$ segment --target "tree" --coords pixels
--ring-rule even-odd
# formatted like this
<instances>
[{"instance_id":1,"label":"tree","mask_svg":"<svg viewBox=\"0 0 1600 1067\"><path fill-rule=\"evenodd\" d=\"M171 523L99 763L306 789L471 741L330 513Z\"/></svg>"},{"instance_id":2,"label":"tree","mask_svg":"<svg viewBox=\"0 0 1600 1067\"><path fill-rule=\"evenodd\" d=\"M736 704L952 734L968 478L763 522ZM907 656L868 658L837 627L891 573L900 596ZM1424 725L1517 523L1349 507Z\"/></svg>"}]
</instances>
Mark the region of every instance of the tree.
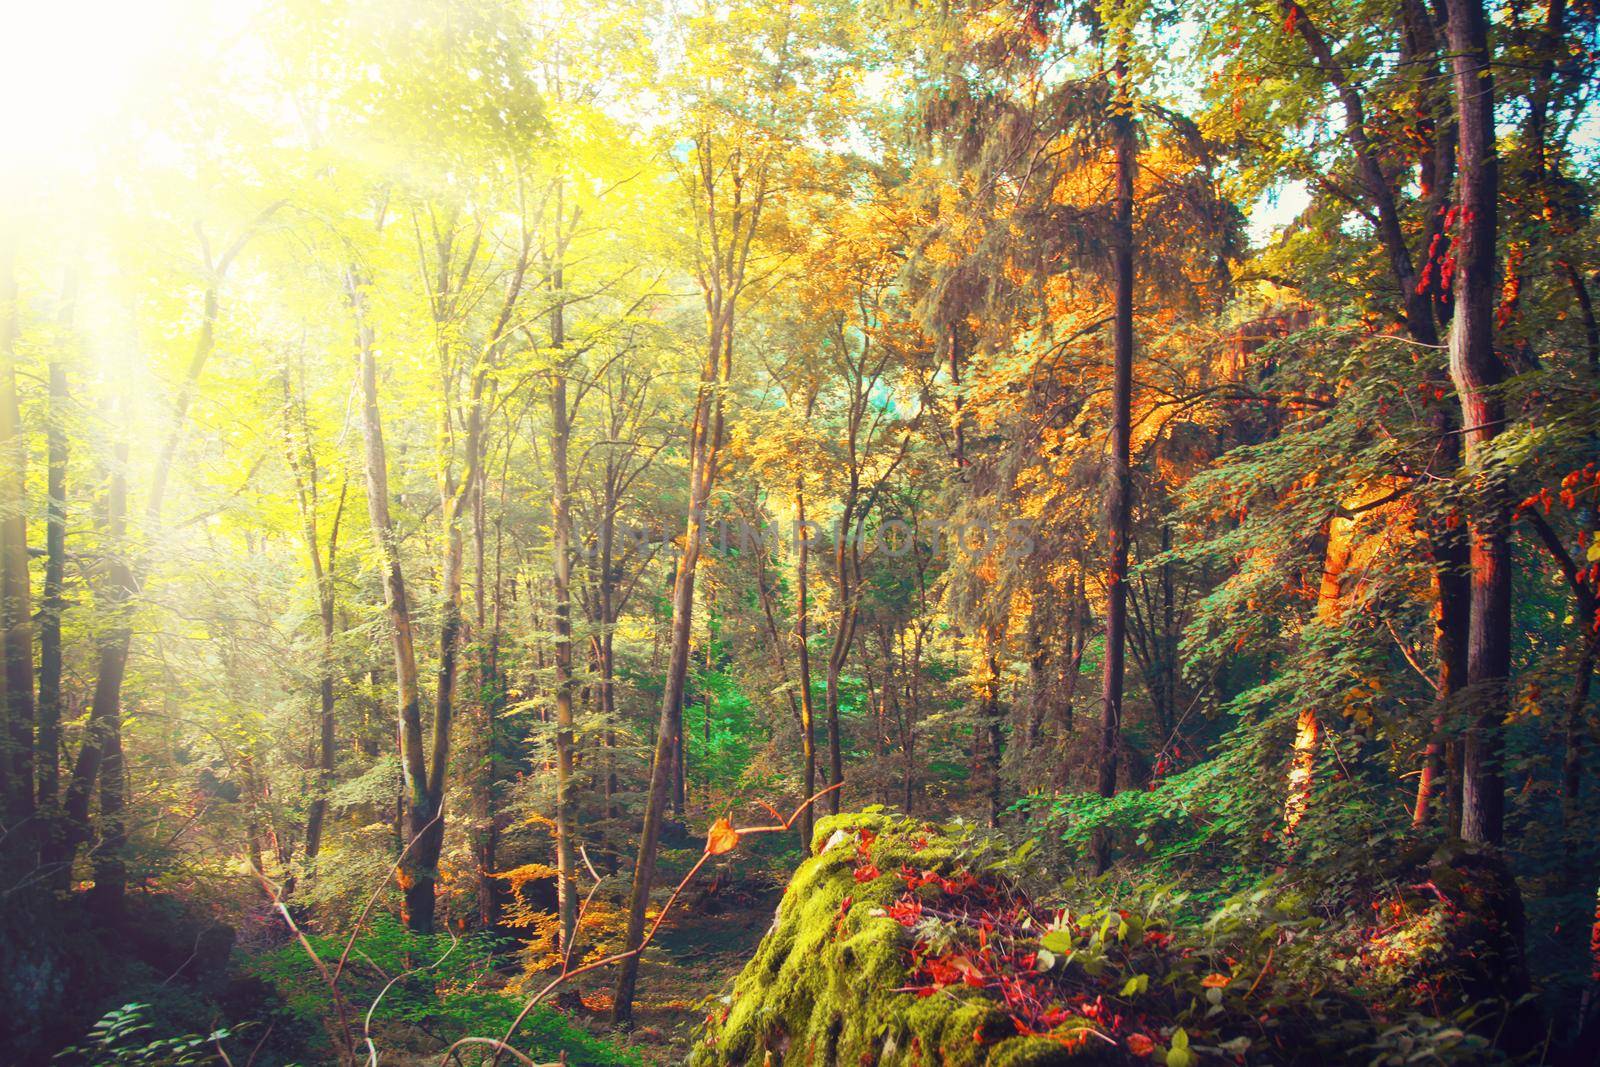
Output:
<instances>
[{"instance_id":1,"label":"tree","mask_svg":"<svg viewBox=\"0 0 1600 1067\"><path fill-rule=\"evenodd\" d=\"M1466 463L1482 478L1488 449L1500 430L1505 409L1496 389L1504 379L1504 369L1494 349L1494 287L1497 264L1496 237L1499 197L1494 125L1494 89L1484 7L1478 0L1449 0L1448 38L1459 131L1457 194L1460 228L1454 250L1454 307L1449 336L1450 369L1461 404ZM1466 734L1462 762L1463 797L1462 836L1469 841L1498 845L1503 835L1504 807L1500 731L1505 686L1510 672L1511 566L1504 490L1491 484L1485 499L1469 517L1471 536L1471 620L1467 657L1467 681L1473 689L1474 719Z\"/></svg>"}]
</instances>

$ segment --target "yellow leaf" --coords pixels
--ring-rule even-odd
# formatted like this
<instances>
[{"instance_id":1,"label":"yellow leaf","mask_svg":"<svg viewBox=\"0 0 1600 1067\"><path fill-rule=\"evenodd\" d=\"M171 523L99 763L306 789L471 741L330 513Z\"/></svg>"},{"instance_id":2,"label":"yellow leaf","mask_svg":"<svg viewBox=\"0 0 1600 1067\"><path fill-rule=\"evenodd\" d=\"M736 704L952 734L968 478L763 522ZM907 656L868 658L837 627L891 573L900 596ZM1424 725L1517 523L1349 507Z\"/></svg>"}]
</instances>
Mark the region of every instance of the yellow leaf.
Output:
<instances>
[{"instance_id":1,"label":"yellow leaf","mask_svg":"<svg viewBox=\"0 0 1600 1067\"><path fill-rule=\"evenodd\" d=\"M728 818L724 816L716 820L709 829L705 851L709 855L720 855L731 851L737 846L739 839L739 832L733 828Z\"/></svg>"}]
</instances>

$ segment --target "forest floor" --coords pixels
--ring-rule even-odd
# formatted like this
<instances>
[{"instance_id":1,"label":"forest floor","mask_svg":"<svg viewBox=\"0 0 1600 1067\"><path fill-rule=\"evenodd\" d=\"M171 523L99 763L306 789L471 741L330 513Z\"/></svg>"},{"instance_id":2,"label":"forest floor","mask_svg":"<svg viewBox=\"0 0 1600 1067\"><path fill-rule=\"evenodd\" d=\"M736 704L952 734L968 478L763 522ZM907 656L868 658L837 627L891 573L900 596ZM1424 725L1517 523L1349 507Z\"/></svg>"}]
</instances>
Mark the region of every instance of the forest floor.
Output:
<instances>
[{"instance_id":1,"label":"forest floor","mask_svg":"<svg viewBox=\"0 0 1600 1067\"><path fill-rule=\"evenodd\" d=\"M746 965L771 925L784 886L751 879L674 914L659 932L640 967L634 1029L626 1035L617 1033L608 1022L615 973L607 969L596 973L593 982L583 987L584 1020L599 1034L639 1050L646 1065L679 1065L687 1061L689 1049L707 1013L706 999L719 994Z\"/></svg>"}]
</instances>

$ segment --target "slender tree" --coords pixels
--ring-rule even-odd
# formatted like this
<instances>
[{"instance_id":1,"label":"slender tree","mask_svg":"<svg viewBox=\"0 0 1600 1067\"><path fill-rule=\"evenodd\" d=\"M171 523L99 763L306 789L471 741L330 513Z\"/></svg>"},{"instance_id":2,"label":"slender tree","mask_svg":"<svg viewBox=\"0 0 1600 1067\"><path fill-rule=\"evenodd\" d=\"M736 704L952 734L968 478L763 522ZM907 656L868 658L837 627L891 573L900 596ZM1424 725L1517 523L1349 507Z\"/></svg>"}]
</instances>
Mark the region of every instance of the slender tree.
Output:
<instances>
[{"instance_id":1,"label":"slender tree","mask_svg":"<svg viewBox=\"0 0 1600 1067\"><path fill-rule=\"evenodd\" d=\"M1110 122L1115 158L1115 193L1111 236L1114 299L1113 324L1113 362L1109 444L1109 465L1106 501L1108 546L1105 633L1101 703L1101 729L1096 790L1105 798L1115 795L1123 708L1131 502L1131 407L1134 348L1134 245L1133 224L1134 176L1137 165L1136 125L1125 46L1121 43L1114 68L1116 82ZM1103 871L1110 863L1110 837L1102 833L1095 846L1096 868Z\"/></svg>"},{"instance_id":2,"label":"slender tree","mask_svg":"<svg viewBox=\"0 0 1600 1067\"><path fill-rule=\"evenodd\" d=\"M1454 308L1448 342L1451 373L1461 405L1466 461L1475 478L1492 479L1486 452L1502 429L1506 406L1498 391L1506 371L1494 348L1498 168L1494 124L1494 88L1486 13L1481 0L1447 0L1448 38L1459 133L1456 197L1460 220L1454 251ZM1502 486L1489 484L1483 501L1470 516L1471 618L1468 647L1468 682L1472 689L1472 719L1464 740L1462 838L1498 846L1503 836L1504 792L1501 764L1501 732L1510 670L1511 582L1507 503Z\"/></svg>"}]
</instances>

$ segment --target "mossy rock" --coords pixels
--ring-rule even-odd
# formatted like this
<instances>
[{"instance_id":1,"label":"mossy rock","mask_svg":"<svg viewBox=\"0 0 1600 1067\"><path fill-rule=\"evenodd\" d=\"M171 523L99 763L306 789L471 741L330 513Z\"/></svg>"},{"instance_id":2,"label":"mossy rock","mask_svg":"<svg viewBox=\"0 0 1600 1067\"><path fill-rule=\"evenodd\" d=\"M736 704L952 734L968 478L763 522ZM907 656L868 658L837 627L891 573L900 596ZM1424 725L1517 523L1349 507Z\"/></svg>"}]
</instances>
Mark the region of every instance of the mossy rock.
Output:
<instances>
[{"instance_id":1,"label":"mossy rock","mask_svg":"<svg viewBox=\"0 0 1600 1067\"><path fill-rule=\"evenodd\" d=\"M954 841L935 827L895 815L867 813L821 819L813 836L812 856L799 867L781 901L773 925L698 1040L690 1063L696 1067L752 1064L881 1067L1046 1067L1055 1063L1094 1063L1093 1049L1060 1039L1073 1022L1047 1036L1019 1035L1011 1017L983 991L954 984L929 995L909 991L911 932L885 912L906 890L897 872L904 866L954 877L966 870ZM921 890L931 903L938 900L937 886Z\"/></svg>"}]
</instances>

